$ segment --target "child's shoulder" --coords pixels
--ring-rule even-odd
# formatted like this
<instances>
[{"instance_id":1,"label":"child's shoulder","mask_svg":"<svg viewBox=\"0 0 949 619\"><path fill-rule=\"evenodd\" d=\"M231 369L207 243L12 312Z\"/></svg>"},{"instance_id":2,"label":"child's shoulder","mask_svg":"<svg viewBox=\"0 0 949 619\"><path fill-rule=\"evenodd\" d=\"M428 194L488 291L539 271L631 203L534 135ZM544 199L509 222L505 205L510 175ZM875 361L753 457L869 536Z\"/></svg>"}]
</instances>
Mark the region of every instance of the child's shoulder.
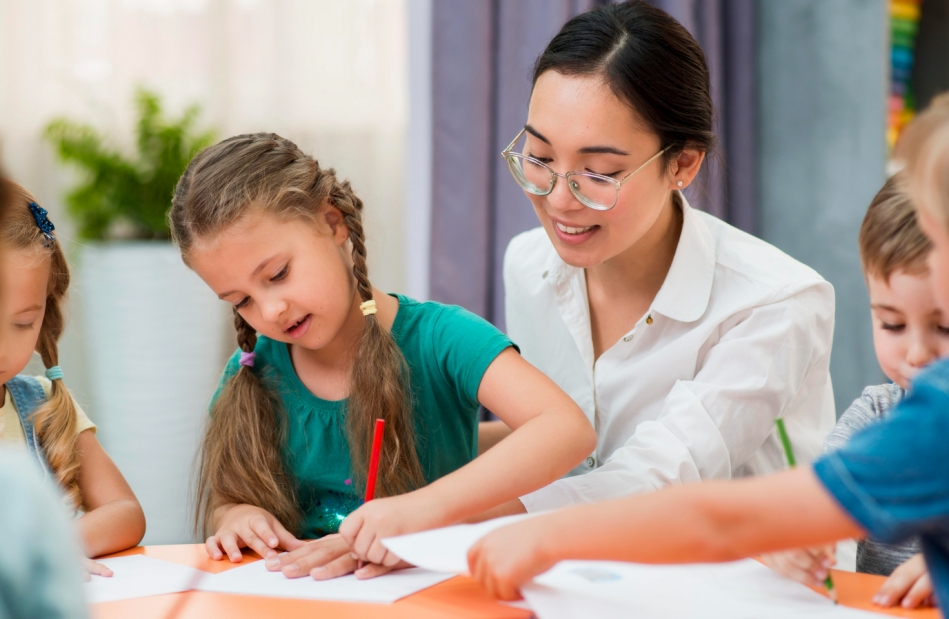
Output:
<instances>
[{"instance_id":1,"label":"child's shoulder","mask_svg":"<svg viewBox=\"0 0 949 619\"><path fill-rule=\"evenodd\" d=\"M396 297L399 301L399 306L397 322L403 335L410 329L426 328L431 330L456 329L468 327L498 331L491 323L470 311L460 306L431 301L419 301L397 293Z\"/></svg>"},{"instance_id":2,"label":"child's shoulder","mask_svg":"<svg viewBox=\"0 0 949 619\"><path fill-rule=\"evenodd\" d=\"M860 406L866 409L876 417L881 417L889 413L903 398L906 392L896 383L884 383L886 384L872 385L865 388L860 397L852 406Z\"/></svg>"}]
</instances>

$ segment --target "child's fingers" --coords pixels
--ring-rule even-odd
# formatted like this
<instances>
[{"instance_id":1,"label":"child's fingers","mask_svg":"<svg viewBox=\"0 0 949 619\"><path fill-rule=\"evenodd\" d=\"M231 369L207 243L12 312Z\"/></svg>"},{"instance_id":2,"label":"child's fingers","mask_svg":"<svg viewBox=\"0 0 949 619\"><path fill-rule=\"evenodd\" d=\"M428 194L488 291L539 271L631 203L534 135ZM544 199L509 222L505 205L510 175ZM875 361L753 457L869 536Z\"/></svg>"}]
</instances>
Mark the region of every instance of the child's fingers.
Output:
<instances>
[{"instance_id":1,"label":"child's fingers","mask_svg":"<svg viewBox=\"0 0 949 619\"><path fill-rule=\"evenodd\" d=\"M232 531L225 531L218 536L221 547L232 563L236 563L242 561L242 556L237 535Z\"/></svg>"},{"instance_id":2,"label":"child's fingers","mask_svg":"<svg viewBox=\"0 0 949 619\"><path fill-rule=\"evenodd\" d=\"M352 551L356 558L371 562L375 562L368 556L375 538L374 534L367 529L363 527L352 543Z\"/></svg>"},{"instance_id":3,"label":"child's fingers","mask_svg":"<svg viewBox=\"0 0 949 619\"><path fill-rule=\"evenodd\" d=\"M274 558L267 561L267 569L280 570L293 564L296 572L301 575L313 569L322 567L344 556L349 557L351 550L348 544L340 536L333 536L310 542L306 542L298 549L288 553L283 553Z\"/></svg>"},{"instance_id":4,"label":"child's fingers","mask_svg":"<svg viewBox=\"0 0 949 619\"><path fill-rule=\"evenodd\" d=\"M924 604L930 597L933 592L933 587L930 575L927 571L912 586L909 591L903 598L901 605L904 608L916 608Z\"/></svg>"},{"instance_id":5,"label":"child's fingers","mask_svg":"<svg viewBox=\"0 0 949 619\"><path fill-rule=\"evenodd\" d=\"M85 568L88 574L106 577L111 577L114 575L112 570L103 564L87 559L85 561Z\"/></svg>"},{"instance_id":6,"label":"child's fingers","mask_svg":"<svg viewBox=\"0 0 949 619\"><path fill-rule=\"evenodd\" d=\"M393 567L370 563L365 565L362 568L355 571L355 576L359 579L369 579L386 574L393 570Z\"/></svg>"},{"instance_id":7,"label":"child's fingers","mask_svg":"<svg viewBox=\"0 0 949 619\"><path fill-rule=\"evenodd\" d=\"M327 543L312 542L295 552L287 555L282 555L281 558L286 557L281 571L289 578L301 577L311 573L315 569L323 567L343 556L349 556L350 552L349 546L340 537ZM289 561L290 557L294 560Z\"/></svg>"},{"instance_id":8,"label":"child's fingers","mask_svg":"<svg viewBox=\"0 0 949 619\"><path fill-rule=\"evenodd\" d=\"M357 567L357 561L348 552L331 561L313 568L310 572L311 577L316 580L327 580L353 573Z\"/></svg>"},{"instance_id":9,"label":"child's fingers","mask_svg":"<svg viewBox=\"0 0 949 619\"><path fill-rule=\"evenodd\" d=\"M340 526L338 531L340 535L350 546L354 547L359 533L362 528L363 519L359 509L347 516Z\"/></svg>"},{"instance_id":10,"label":"child's fingers","mask_svg":"<svg viewBox=\"0 0 949 619\"><path fill-rule=\"evenodd\" d=\"M251 519L248 524L250 531L250 535L246 536L245 542L256 552L266 559L267 558L275 557L277 553L274 549L279 543L277 535L265 517L256 517Z\"/></svg>"},{"instance_id":11,"label":"child's fingers","mask_svg":"<svg viewBox=\"0 0 949 619\"><path fill-rule=\"evenodd\" d=\"M220 547L220 541L217 535L208 537L205 544L208 554L212 560L223 560L224 555Z\"/></svg>"},{"instance_id":12,"label":"child's fingers","mask_svg":"<svg viewBox=\"0 0 949 619\"><path fill-rule=\"evenodd\" d=\"M921 555L917 554L896 568L874 597L873 602L878 605L885 607L890 607L898 604L913 586L926 572L925 564Z\"/></svg>"},{"instance_id":13,"label":"child's fingers","mask_svg":"<svg viewBox=\"0 0 949 619\"><path fill-rule=\"evenodd\" d=\"M304 546L305 542L297 538L291 533L279 522L275 520L273 529L277 539L277 545L287 551L294 551ZM335 535L331 537L339 537Z\"/></svg>"},{"instance_id":14,"label":"child's fingers","mask_svg":"<svg viewBox=\"0 0 949 619\"><path fill-rule=\"evenodd\" d=\"M381 539L373 535L373 540L370 544L369 549L365 556L366 560L371 563L382 565L386 565L387 557L390 556L386 548L381 543ZM399 559L393 555L389 559L389 565L394 565Z\"/></svg>"},{"instance_id":15,"label":"child's fingers","mask_svg":"<svg viewBox=\"0 0 949 619\"><path fill-rule=\"evenodd\" d=\"M244 544L263 558L272 558L277 556L277 551L272 548L262 539L256 534L249 531L244 536Z\"/></svg>"}]
</instances>

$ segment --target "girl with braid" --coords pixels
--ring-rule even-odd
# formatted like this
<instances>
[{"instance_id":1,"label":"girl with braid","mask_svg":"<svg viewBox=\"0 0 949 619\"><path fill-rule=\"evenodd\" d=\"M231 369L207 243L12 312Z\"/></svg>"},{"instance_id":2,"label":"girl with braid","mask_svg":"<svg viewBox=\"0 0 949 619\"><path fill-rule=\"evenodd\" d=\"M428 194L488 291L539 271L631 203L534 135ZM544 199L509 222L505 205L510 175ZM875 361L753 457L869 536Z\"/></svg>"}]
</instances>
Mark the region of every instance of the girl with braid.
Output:
<instances>
[{"instance_id":1,"label":"girl with braid","mask_svg":"<svg viewBox=\"0 0 949 619\"><path fill-rule=\"evenodd\" d=\"M206 545L211 558L240 562L244 546L267 558L268 568L292 576L327 578L354 571L359 560L369 563L355 572L360 578L381 574L400 562L379 543L383 538L460 522L556 480L584 458L594 447L594 431L576 404L547 378L521 358L511 341L493 326L461 308L386 294L373 287L367 273L361 202L349 185L285 138L263 133L232 137L197 154L178 183L171 212L172 232L186 262L220 298L232 304L239 348L230 361L213 401L201 451L197 490L196 527L209 535ZM476 459L479 403L496 413L514 432ZM386 420L375 501L362 505L374 420Z\"/></svg>"},{"instance_id":2,"label":"girl with braid","mask_svg":"<svg viewBox=\"0 0 949 619\"><path fill-rule=\"evenodd\" d=\"M58 342L64 327L62 308L70 279L67 261L46 212L24 188L10 181L3 181L10 197L0 234L0 274L4 287L0 304L0 451L16 445L26 448L42 470L59 484L71 511L82 512L77 524L87 557L94 557L119 551L136 545L144 536L145 520L142 508L123 476L96 439L95 426L73 399L63 381L63 373L58 364ZM45 376L34 377L21 374L34 351L39 353L46 368ZM108 568L87 560L86 567L93 574L112 575Z\"/></svg>"}]
</instances>

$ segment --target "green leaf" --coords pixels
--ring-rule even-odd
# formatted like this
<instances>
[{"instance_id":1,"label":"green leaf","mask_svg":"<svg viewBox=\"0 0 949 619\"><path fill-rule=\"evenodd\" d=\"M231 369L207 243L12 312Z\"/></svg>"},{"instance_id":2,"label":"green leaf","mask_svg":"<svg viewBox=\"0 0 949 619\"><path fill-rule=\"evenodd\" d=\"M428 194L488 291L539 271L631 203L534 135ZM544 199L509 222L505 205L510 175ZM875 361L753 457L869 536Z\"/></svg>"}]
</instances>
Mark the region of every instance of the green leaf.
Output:
<instances>
[{"instance_id":1,"label":"green leaf","mask_svg":"<svg viewBox=\"0 0 949 619\"><path fill-rule=\"evenodd\" d=\"M81 170L81 180L66 195L67 212L77 223L80 236L85 239L106 240L117 221L132 225L136 238L170 239L167 217L175 185L192 157L215 140L215 131L199 131L194 129L200 109L195 105L188 107L178 118L168 119L163 113L161 100L156 93L140 88L135 93L136 122L135 127L136 152L129 156L110 146L108 139L91 126L64 119L53 120L46 128L44 135L54 146L61 161Z\"/></svg>"}]
</instances>

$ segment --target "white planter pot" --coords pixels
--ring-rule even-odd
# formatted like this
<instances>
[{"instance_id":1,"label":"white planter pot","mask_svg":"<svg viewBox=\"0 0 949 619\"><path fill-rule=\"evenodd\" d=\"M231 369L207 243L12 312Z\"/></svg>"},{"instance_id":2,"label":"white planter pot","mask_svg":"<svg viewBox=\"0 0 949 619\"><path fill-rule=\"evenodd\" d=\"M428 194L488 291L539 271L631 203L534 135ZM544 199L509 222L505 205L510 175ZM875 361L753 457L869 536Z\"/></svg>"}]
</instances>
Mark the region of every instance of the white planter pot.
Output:
<instances>
[{"instance_id":1,"label":"white planter pot","mask_svg":"<svg viewBox=\"0 0 949 619\"><path fill-rule=\"evenodd\" d=\"M200 279L182 263L177 247L161 242L86 244L78 256L78 286L76 291L81 310L92 403L88 414L97 423L99 440L125 476L143 506L148 524L144 544L183 543L193 541L190 484L195 453L206 419L207 407L221 373L226 333L226 308Z\"/></svg>"}]
</instances>

